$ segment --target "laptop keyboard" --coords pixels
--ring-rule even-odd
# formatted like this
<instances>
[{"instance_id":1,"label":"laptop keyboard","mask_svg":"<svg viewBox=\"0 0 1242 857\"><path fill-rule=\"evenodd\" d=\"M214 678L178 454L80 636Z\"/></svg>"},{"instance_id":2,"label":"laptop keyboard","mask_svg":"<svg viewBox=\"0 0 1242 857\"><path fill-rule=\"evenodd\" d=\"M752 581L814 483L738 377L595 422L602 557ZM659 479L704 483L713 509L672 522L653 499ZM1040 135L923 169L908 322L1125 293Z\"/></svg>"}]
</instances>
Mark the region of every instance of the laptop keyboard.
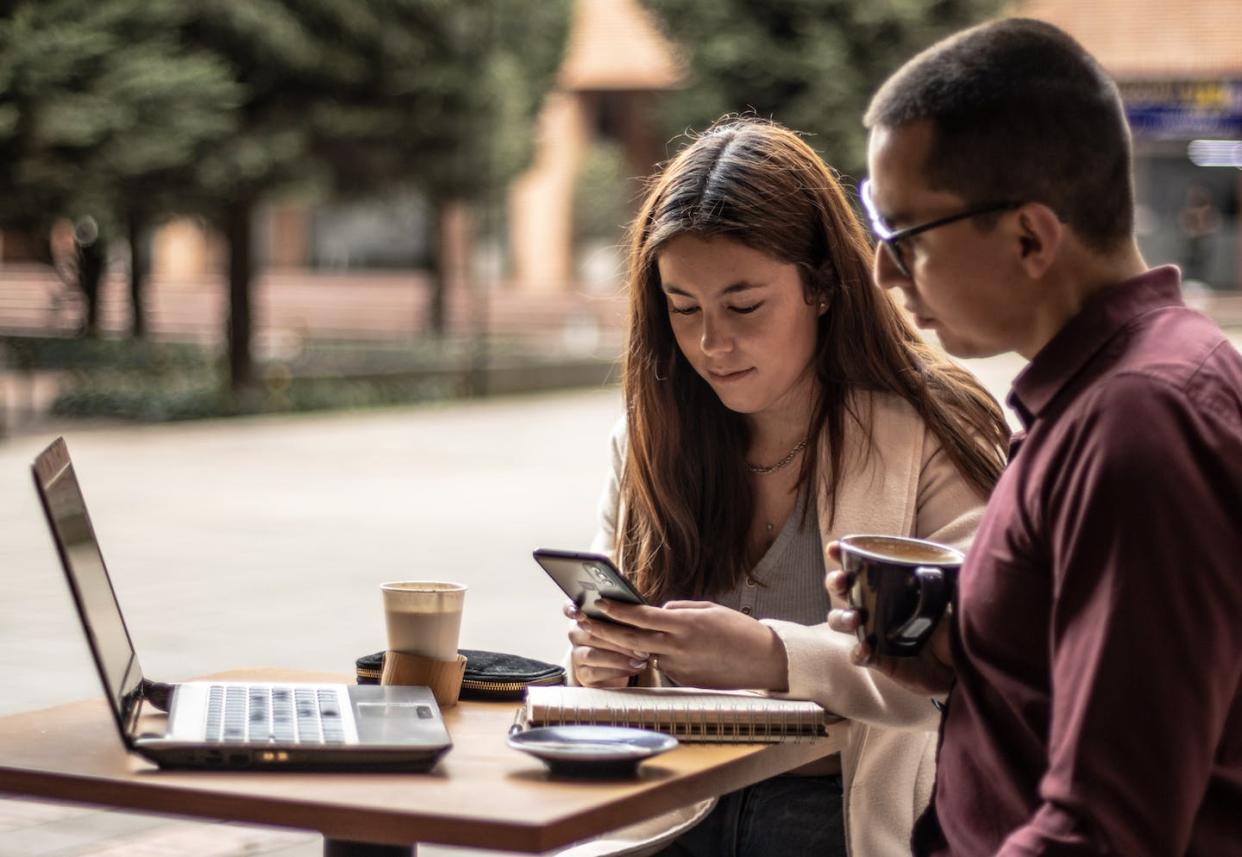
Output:
<instances>
[{"instance_id":1,"label":"laptop keyboard","mask_svg":"<svg viewBox=\"0 0 1242 857\"><path fill-rule=\"evenodd\" d=\"M341 744L346 741L340 700L336 691L321 688L274 687L268 686L212 685L209 691L206 740L210 742L240 743L315 744Z\"/></svg>"}]
</instances>

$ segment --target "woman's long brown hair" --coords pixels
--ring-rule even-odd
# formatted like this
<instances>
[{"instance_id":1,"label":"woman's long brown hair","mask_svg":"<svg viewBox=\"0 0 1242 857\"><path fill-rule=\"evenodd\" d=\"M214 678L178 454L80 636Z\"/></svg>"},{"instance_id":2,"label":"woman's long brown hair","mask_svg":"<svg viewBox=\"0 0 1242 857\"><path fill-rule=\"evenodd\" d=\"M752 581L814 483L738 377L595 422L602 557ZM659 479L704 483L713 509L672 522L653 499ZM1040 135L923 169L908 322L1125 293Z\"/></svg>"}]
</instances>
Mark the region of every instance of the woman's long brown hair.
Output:
<instances>
[{"instance_id":1,"label":"woman's long brown hair","mask_svg":"<svg viewBox=\"0 0 1242 857\"><path fill-rule=\"evenodd\" d=\"M658 255L669 240L683 234L731 239L799 268L808 302L829 304L819 321L814 362L819 388L810 429L811 440L827 432L829 462L819 463L818 442L808 445L797 484L802 491L822 472L834 514L844 429L851 390L883 391L903 397L921 415L965 480L986 498L1002 470L1008 430L998 404L968 372L929 349L888 294L872 285L872 246L834 172L795 133L775 123L748 119L719 123L680 152L654 180L629 233L630 329L623 376L629 439L620 486L623 513L617 543L618 561L653 604L675 597L702 597L737 586L749 569L748 539L754 502L746 459L750 438L744 417L727 409L680 352L675 340L657 268Z\"/></svg>"}]
</instances>

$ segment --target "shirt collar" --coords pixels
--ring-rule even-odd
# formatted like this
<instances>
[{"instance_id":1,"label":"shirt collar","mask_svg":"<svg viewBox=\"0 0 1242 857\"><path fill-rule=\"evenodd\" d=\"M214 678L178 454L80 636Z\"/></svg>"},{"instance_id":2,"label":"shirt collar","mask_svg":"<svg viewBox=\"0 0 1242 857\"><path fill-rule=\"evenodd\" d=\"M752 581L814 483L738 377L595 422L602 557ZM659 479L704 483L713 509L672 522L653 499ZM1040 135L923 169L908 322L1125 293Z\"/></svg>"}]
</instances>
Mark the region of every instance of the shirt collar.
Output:
<instances>
[{"instance_id":1,"label":"shirt collar","mask_svg":"<svg viewBox=\"0 0 1242 857\"><path fill-rule=\"evenodd\" d=\"M1152 269L1135 278L1102 290L1088 298L1080 310L1034 357L1029 364L1015 379L1007 401L1027 429L1061 390L1116 333L1135 317L1153 309L1184 305L1181 295L1179 270L1173 266L1167 265Z\"/></svg>"}]
</instances>

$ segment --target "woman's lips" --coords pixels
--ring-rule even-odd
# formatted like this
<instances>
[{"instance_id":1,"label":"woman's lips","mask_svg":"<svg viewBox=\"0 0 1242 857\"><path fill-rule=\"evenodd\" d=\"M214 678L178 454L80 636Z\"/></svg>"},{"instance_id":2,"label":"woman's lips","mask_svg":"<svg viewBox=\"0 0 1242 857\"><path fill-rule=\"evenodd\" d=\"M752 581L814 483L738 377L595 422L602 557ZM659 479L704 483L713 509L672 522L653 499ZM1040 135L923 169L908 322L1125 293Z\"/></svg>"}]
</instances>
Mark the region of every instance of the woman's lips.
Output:
<instances>
[{"instance_id":1,"label":"woman's lips","mask_svg":"<svg viewBox=\"0 0 1242 857\"><path fill-rule=\"evenodd\" d=\"M714 382L727 383L731 383L742 379L748 376L755 371L753 367L747 369L730 372L718 372L713 370L709 370L709 375Z\"/></svg>"}]
</instances>

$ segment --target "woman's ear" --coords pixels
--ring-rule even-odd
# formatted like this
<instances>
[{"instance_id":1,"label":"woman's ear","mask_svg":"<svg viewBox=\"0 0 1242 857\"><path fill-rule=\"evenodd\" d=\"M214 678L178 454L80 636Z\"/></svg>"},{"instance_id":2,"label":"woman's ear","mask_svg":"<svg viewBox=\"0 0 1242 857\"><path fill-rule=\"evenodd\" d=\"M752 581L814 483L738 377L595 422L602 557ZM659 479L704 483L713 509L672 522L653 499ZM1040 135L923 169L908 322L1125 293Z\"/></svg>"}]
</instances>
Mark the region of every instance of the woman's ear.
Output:
<instances>
[{"instance_id":1,"label":"woman's ear","mask_svg":"<svg viewBox=\"0 0 1242 857\"><path fill-rule=\"evenodd\" d=\"M810 283L805 290L806 303L816 305L817 315L822 316L827 312L831 304L837 281L836 270L830 258L824 261L812 274L813 288Z\"/></svg>"},{"instance_id":2,"label":"woman's ear","mask_svg":"<svg viewBox=\"0 0 1242 857\"><path fill-rule=\"evenodd\" d=\"M1018 210L1015 227L1019 254L1017 261L1031 279L1040 279L1056 261L1066 236L1066 226L1052 209L1040 203L1028 203Z\"/></svg>"}]
</instances>

